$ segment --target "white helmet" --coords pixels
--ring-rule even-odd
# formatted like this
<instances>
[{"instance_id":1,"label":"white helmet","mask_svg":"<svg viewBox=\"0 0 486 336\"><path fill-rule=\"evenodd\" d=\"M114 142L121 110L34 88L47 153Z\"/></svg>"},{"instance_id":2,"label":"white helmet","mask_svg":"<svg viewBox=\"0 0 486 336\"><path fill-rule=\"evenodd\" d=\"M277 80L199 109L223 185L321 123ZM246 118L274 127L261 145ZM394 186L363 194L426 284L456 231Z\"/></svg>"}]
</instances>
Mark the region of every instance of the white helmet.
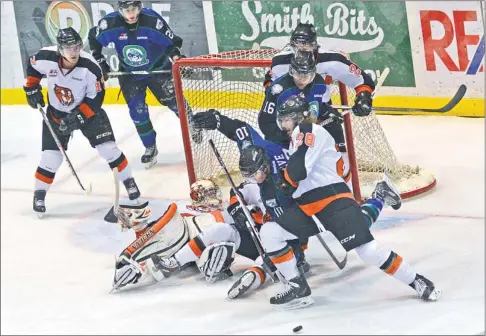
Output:
<instances>
[{"instance_id":1,"label":"white helmet","mask_svg":"<svg viewBox=\"0 0 486 336\"><path fill-rule=\"evenodd\" d=\"M192 201L192 205L186 206L190 209L204 212L209 212L215 210L222 210L222 193L218 185L211 180L199 180L192 184L190 188L190 196Z\"/></svg>"},{"instance_id":2,"label":"white helmet","mask_svg":"<svg viewBox=\"0 0 486 336\"><path fill-rule=\"evenodd\" d=\"M127 229L132 228L136 231L143 229L147 224L148 220L151 216L151 210L148 206L148 202L147 200L144 204L130 205L124 205L120 204L116 217L118 218L118 222L122 227Z\"/></svg>"}]
</instances>

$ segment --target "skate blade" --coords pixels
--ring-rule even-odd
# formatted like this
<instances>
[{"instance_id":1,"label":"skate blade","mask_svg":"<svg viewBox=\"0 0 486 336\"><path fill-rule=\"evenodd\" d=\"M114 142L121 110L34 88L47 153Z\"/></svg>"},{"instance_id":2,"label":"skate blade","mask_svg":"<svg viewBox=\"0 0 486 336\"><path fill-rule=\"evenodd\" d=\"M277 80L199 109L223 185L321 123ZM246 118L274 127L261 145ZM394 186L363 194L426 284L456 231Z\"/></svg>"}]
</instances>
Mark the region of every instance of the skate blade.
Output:
<instances>
[{"instance_id":1,"label":"skate blade","mask_svg":"<svg viewBox=\"0 0 486 336\"><path fill-rule=\"evenodd\" d=\"M426 301L438 301L442 296L442 290L438 289L434 289L433 291Z\"/></svg>"},{"instance_id":2,"label":"skate blade","mask_svg":"<svg viewBox=\"0 0 486 336\"><path fill-rule=\"evenodd\" d=\"M285 304L280 305L276 305L274 308L275 311L284 311L297 309L304 308L310 306L314 303L314 300L309 296L304 298L296 299L292 300L292 301Z\"/></svg>"},{"instance_id":3,"label":"skate blade","mask_svg":"<svg viewBox=\"0 0 486 336\"><path fill-rule=\"evenodd\" d=\"M144 162L145 168L147 170L151 168L157 163L157 159L155 159L149 162L145 163Z\"/></svg>"}]
</instances>

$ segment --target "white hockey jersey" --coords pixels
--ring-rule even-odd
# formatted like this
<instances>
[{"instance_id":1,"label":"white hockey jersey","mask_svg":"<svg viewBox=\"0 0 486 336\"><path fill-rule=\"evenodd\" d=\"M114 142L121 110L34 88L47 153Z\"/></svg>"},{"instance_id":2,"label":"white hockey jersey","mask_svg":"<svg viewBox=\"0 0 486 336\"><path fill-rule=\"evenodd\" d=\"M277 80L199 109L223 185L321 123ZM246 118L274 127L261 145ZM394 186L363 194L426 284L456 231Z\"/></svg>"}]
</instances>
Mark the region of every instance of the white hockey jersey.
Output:
<instances>
[{"instance_id":1,"label":"white hockey jersey","mask_svg":"<svg viewBox=\"0 0 486 336\"><path fill-rule=\"evenodd\" d=\"M361 90L367 90L371 92L374 88L374 83L371 77L350 60L348 56L340 52L327 50L319 48L315 54L317 71L326 81L329 86L332 82L332 80L336 80L340 81L349 87L354 88L358 92ZM288 72L291 58L294 53L294 49L289 45L284 48L272 58L271 75L272 81L280 77ZM330 102L331 90L328 90L323 98L323 102Z\"/></svg>"},{"instance_id":2,"label":"white hockey jersey","mask_svg":"<svg viewBox=\"0 0 486 336\"><path fill-rule=\"evenodd\" d=\"M57 47L53 46L40 49L37 53L30 58L27 68L27 77L25 86L30 87L39 84L44 74L47 78L48 86L48 99L49 105L58 111L69 113L78 106L84 116L88 118L92 117L101 107L104 97L104 84L101 69L92 56L88 52L81 51L80 58L76 66L71 70L61 69L61 57L57 52Z\"/></svg>"},{"instance_id":3,"label":"white hockey jersey","mask_svg":"<svg viewBox=\"0 0 486 336\"><path fill-rule=\"evenodd\" d=\"M335 199L345 197L354 198L349 188L344 181L342 177L345 169L343 158L336 148L336 144L332 136L323 128L318 125L310 123L302 123L293 130L289 151L291 153L285 173L285 178L297 188L293 195L293 197L305 213L310 216L320 211L331 202Z\"/></svg>"}]
</instances>

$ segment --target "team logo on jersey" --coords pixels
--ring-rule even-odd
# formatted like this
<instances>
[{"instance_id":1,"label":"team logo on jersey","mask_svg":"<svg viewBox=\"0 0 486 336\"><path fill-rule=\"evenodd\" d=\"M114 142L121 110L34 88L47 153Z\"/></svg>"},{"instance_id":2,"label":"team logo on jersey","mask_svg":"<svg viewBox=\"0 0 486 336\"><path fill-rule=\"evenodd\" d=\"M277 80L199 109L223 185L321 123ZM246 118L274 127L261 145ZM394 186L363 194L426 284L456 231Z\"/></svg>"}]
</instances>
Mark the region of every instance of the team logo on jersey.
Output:
<instances>
[{"instance_id":1,"label":"team logo on jersey","mask_svg":"<svg viewBox=\"0 0 486 336\"><path fill-rule=\"evenodd\" d=\"M276 207L277 206L277 202L276 199L270 199L265 201L266 205L272 208Z\"/></svg>"},{"instance_id":2,"label":"team logo on jersey","mask_svg":"<svg viewBox=\"0 0 486 336\"><path fill-rule=\"evenodd\" d=\"M74 98L71 89L59 86L55 83L54 90L55 94L61 105L68 107L74 103Z\"/></svg>"},{"instance_id":3,"label":"team logo on jersey","mask_svg":"<svg viewBox=\"0 0 486 336\"><path fill-rule=\"evenodd\" d=\"M57 77L58 73L59 72L55 69L51 69L49 72L48 76L51 77Z\"/></svg>"},{"instance_id":4,"label":"team logo on jersey","mask_svg":"<svg viewBox=\"0 0 486 336\"><path fill-rule=\"evenodd\" d=\"M313 101L309 103L309 110L312 118L317 119L319 114L319 102L315 101Z\"/></svg>"},{"instance_id":5,"label":"team logo on jersey","mask_svg":"<svg viewBox=\"0 0 486 336\"><path fill-rule=\"evenodd\" d=\"M281 93L283 91L283 87L279 84L276 84L272 86L271 93L274 95Z\"/></svg>"},{"instance_id":6,"label":"team logo on jersey","mask_svg":"<svg viewBox=\"0 0 486 336\"><path fill-rule=\"evenodd\" d=\"M162 28L163 28L164 24L160 19L157 19L156 25L156 29L159 30Z\"/></svg>"},{"instance_id":7,"label":"team logo on jersey","mask_svg":"<svg viewBox=\"0 0 486 336\"><path fill-rule=\"evenodd\" d=\"M89 30L92 26L89 14L82 4L78 1L51 1L46 13L45 20L45 28L50 39L53 44L57 43L56 39L59 29L70 27L74 28L80 35L84 43L87 42Z\"/></svg>"},{"instance_id":8,"label":"team logo on jersey","mask_svg":"<svg viewBox=\"0 0 486 336\"><path fill-rule=\"evenodd\" d=\"M141 46L137 45L128 45L123 48L122 54L123 52L123 59L126 64L132 67L139 67L145 65L149 63L149 61L147 58L147 53L145 49Z\"/></svg>"}]
</instances>

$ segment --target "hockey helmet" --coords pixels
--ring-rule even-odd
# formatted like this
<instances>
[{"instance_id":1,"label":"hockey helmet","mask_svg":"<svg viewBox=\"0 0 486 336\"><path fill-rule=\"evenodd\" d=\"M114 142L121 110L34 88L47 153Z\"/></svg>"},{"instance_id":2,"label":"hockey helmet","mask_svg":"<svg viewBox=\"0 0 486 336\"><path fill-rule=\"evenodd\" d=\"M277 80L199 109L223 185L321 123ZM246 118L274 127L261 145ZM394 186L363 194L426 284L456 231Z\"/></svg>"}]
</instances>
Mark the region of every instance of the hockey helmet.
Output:
<instances>
[{"instance_id":1,"label":"hockey helmet","mask_svg":"<svg viewBox=\"0 0 486 336\"><path fill-rule=\"evenodd\" d=\"M310 110L310 104L306 101L304 97L300 95L293 95L287 99L284 103L277 108L277 124L279 128L285 131L290 132L299 124L305 120L309 120L311 115ZM293 123L289 126L287 121L292 121Z\"/></svg>"},{"instance_id":2,"label":"hockey helmet","mask_svg":"<svg viewBox=\"0 0 486 336\"><path fill-rule=\"evenodd\" d=\"M246 181L254 183L262 183L270 172L270 160L264 148L259 146L254 145L250 145L242 150L240 155L239 164L240 172L242 176Z\"/></svg>"},{"instance_id":3,"label":"hockey helmet","mask_svg":"<svg viewBox=\"0 0 486 336\"><path fill-rule=\"evenodd\" d=\"M116 215L118 222L123 228L128 229L132 228L137 231L144 228L151 216L151 210L148 206L148 200L145 203L133 205L124 205L120 204Z\"/></svg>"},{"instance_id":4,"label":"hockey helmet","mask_svg":"<svg viewBox=\"0 0 486 336\"><path fill-rule=\"evenodd\" d=\"M120 15L124 18L127 23L132 24L136 23L138 21L138 17L142 9L142 2L140 1L118 1L118 8Z\"/></svg>"},{"instance_id":5,"label":"hockey helmet","mask_svg":"<svg viewBox=\"0 0 486 336\"><path fill-rule=\"evenodd\" d=\"M289 70L289 74L293 77L296 84L300 89L302 89L313 81L315 77L316 73L316 63L312 52L301 51L297 51L292 57L290 63Z\"/></svg>"},{"instance_id":6,"label":"hockey helmet","mask_svg":"<svg viewBox=\"0 0 486 336\"><path fill-rule=\"evenodd\" d=\"M315 50L318 47L317 42L317 35L315 27L309 23L299 23L293 32L291 36L290 41L291 46L298 50L311 51Z\"/></svg>"},{"instance_id":7,"label":"hockey helmet","mask_svg":"<svg viewBox=\"0 0 486 336\"><path fill-rule=\"evenodd\" d=\"M215 210L222 210L222 194L221 190L218 185L211 180L200 180L193 183L190 187L190 196L192 201L192 205L188 206L189 209L194 210L200 211L207 212Z\"/></svg>"},{"instance_id":8,"label":"hockey helmet","mask_svg":"<svg viewBox=\"0 0 486 336\"><path fill-rule=\"evenodd\" d=\"M71 61L77 61L83 46L83 42L82 39L76 30L71 27L67 27L69 28L64 28L59 30L56 38L58 47L58 51L60 55L66 58Z\"/></svg>"}]
</instances>

